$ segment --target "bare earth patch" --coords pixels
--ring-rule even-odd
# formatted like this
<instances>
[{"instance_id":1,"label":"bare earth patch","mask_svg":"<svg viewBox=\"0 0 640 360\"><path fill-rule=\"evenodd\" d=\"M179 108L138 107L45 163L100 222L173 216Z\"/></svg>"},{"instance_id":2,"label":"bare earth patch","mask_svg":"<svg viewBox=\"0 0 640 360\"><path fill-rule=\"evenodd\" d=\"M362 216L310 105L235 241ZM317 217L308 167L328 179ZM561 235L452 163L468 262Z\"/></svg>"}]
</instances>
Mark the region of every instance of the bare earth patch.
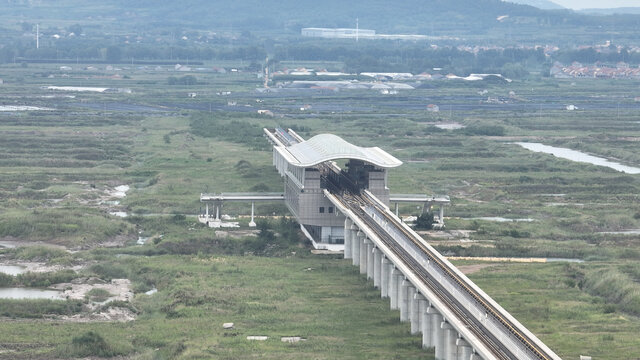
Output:
<instances>
[{"instance_id":1,"label":"bare earth patch","mask_svg":"<svg viewBox=\"0 0 640 360\"><path fill-rule=\"evenodd\" d=\"M55 320L60 320L70 322L86 323L89 322L127 322L135 320L136 316L130 309L117 307L109 307L108 309L98 312L86 313L82 313L70 316L60 316Z\"/></svg>"},{"instance_id":2,"label":"bare earth patch","mask_svg":"<svg viewBox=\"0 0 640 360\"><path fill-rule=\"evenodd\" d=\"M461 265L456 267L462 272L462 273L467 275L470 274L475 273L485 268L487 268L495 266L495 264L475 264L471 265Z\"/></svg>"},{"instance_id":3,"label":"bare earth patch","mask_svg":"<svg viewBox=\"0 0 640 360\"><path fill-rule=\"evenodd\" d=\"M63 291L63 296L69 299L83 300L89 291L93 289L103 289L110 293L111 295L103 304L113 300L124 301L130 301L134 295L131 289L131 281L128 279L114 279L108 283L96 278L80 278L74 280L70 283L62 283L52 286L52 288Z\"/></svg>"}]
</instances>

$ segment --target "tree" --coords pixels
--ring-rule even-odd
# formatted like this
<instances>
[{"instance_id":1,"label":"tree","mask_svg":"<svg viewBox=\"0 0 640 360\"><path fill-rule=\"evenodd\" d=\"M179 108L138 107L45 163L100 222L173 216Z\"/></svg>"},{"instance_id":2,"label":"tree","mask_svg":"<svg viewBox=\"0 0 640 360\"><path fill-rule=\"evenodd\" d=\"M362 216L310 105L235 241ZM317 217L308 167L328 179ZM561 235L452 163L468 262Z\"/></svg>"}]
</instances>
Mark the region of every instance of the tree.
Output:
<instances>
[{"instance_id":1,"label":"tree","mask_svg":"<svg viewBox=\"0 0 640 360\"><path fill-rule=\"evenodd\" d=\"M109 62L115 63L120 61L122 56L122 51L120 47L113 45L106 48L106 60Z\"/></svg>"},{"instance_id":2,"label":"tree","mask_svg":"<svg viewBox=\"0 0 640 360\"><path fill-rule=\"evenodd\" d=\"M80 35L82 32L82 27L78 24L73 24L75 25L71 25L67 30L71 33L73 33L76 35Z\"/></svg>"},{"instance_id":3,"label":"tree","mask_svg":"<svg viewBox=\"0 0 640 360\"><path fill-rule=\"evenodd\" d=\"M431 212L426 212L417 217L415 224L415 228L417 229L424 230L429 230L433 228L434 214Z\"/></svg>"},{"instance_id":4,"label":"tree","mask_svg":"<svg viewBox=\"0 0 640 360\"><path fill-rule=\"evenodd\" d=\"M22 21L21 26L22 31L27 32L31 32L33 28L33 24L27 22L23 22Z\"/></svg>"}]
</instances>

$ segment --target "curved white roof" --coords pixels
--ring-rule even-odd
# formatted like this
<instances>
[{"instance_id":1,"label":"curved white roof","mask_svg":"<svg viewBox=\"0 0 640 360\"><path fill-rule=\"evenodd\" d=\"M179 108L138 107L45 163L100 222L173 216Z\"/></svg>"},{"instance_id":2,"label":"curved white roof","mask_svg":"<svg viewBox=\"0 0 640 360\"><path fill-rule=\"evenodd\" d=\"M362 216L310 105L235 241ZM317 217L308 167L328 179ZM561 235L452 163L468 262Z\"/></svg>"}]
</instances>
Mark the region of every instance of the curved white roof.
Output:
<instances>
[{"instance_id":1,"label":"curved white roof","mask_svg":"<svg viewBox=\"0 0 640 360\"><path fill-rule=\"evenodd\" d=\"M340 159L357 159L384 168L390 168L400 166L402 162L378 147L365 148L354 145L335 135L331 134L319 134L306 141L301 142L285 148L296 160L289 159L290 163L295 166L302 167L314 166L323 162Z\"/></svg>"}]
</instances>

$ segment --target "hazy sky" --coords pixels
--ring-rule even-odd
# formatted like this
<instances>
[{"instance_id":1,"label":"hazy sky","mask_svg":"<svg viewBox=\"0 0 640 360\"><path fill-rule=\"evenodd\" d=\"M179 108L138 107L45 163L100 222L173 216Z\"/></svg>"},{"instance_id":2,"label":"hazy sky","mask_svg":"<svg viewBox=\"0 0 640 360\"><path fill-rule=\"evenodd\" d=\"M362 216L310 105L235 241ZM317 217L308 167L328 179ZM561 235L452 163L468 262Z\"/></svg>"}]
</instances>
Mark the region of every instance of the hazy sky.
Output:
<instances>
[{"instance_id":1,"label":"hazy sky","mask_svg":"<svg viewBox=\"0 0 640 360\"><path fill-rule=\"evenodd\" d=\"M627 7L640 7L640 0L550 0L556 3L565 7L574 9L595 8L604 8Z\"/></svg>"}]
</instances>

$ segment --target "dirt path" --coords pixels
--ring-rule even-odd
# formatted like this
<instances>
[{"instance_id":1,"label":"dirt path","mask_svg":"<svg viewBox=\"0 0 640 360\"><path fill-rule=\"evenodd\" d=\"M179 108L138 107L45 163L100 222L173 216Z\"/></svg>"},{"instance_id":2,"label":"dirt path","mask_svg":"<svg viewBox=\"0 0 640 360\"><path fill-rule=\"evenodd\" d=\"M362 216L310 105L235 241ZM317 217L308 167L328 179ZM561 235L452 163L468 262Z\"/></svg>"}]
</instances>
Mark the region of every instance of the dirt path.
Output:
<instances>
[{"instance_id":1,"label":"dirt path","mask_svg":"<svg viewBox=\"0 0 640 360\"><path fill-rule=\"evenodd\" d=\"M462 273L467 275L475 273L485 268L496 266L496 264L475 264L471 265L463 265L457 266L457 267Z\"/></svg>"}]
</instances>

